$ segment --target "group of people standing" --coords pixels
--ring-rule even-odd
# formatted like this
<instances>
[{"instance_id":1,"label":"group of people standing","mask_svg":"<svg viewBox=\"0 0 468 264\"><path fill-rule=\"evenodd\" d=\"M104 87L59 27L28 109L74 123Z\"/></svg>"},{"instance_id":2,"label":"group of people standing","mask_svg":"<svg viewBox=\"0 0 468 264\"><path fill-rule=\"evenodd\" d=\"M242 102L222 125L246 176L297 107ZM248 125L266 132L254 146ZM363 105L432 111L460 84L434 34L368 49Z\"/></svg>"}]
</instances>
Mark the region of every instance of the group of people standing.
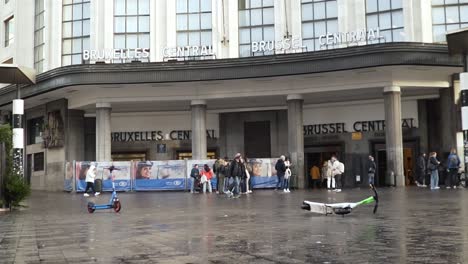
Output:
<instances>
[{"instance_id":1,"label":"group of people standing","mask_svg":"<svg viewBox=\"0 0 468 264\"><path fill-rule=\"evenodd\" d=\"M330 160L324 161L322 166L320 170L315 164L310 171L310 176L312 180L311 182L313 188L321 187L322 182L326 181L326 186L328 191L341 192L342 184L342 175L344 174L345 168L344 164L338 160L338 159L334 154Z\"/></svg>"},{"instance_id":2,"label":"group of people standing","mask_svg":"<svg viewBox=\"0 0 468 264\"><path fill-rule=\"evenodd\" d=\"M427 158L425 153L422 153L417 162L417 174L418 178L416 181L416 185L419 187L427 187L426 182L426 175L430 175L430 186L431 190L440 189L439 184L439 172L444 169L444 167L437 157L437 153L434 152L429 153L429 158ZM445 169L446 169L446 173L445 184L447 189L456 189L459 181L458 176L459 171L461 162L457 154L456 149L452 148L447 158Z\"/></svg>"},{"instance_id":3,"label":"group of people standing","mask_svg":"<svg viewBox=\"0 0 468 264\"><path fill-rule=\"evenodd\" d=\"M275 168L278 180L277 183L275 190L282 190L286 193L290 193L290 179L292 175L291 168L291 163L289 159L283 155L278 160L275 165Z\"/></svg>"},{"instance_id":4,"label":"group of people standing","mask_svg":"<svg viewBox=\"0 0 468 264\"><path fill-rule=\"evenodd\" d=\"M203 193L206 193L206 188L211 194L212 190L211 180L215 174L217 178L216 194L226 194L230 197L238 198L242 194L248 194L252 192L249 169L247 167L247 163L240 153L237 153L232 161L230 163L227 158L223 159L217 159L214 164L212 170L206 163L201 171L198 167L196 163L191 171L190 177L192 178L191 189L190 188L191 193L194 193L198 183L202 184Z\"/></svg>"},{"instance_id":5,"label":"group of people standing","mask_svg":"<svg viewBox=\"0 0 468 264\"><path fill-rule=\"evenodd\" d=\"M198 186L200 186L200 192L206 193L207 190L210 194L212 191L211 179L216 175L217 179L216 194L225 194L229 197L238 198L242 194L248 194L252 193L252 185L249 164L246 159L244 159L240 153L237 153L232 161L228 161L228 158L221 159L217 159L214 164L212 170L208 164L204 164L203 168L200 171L198 163L194 165L189 176L192 178L190 192L195 193ZM291 163L288 158L282 155L275 165L278 181L276 186L276 190L281 190L286 193L290 193L290 180L292 175L291 168Z\"/></svg>"}]
</instances>

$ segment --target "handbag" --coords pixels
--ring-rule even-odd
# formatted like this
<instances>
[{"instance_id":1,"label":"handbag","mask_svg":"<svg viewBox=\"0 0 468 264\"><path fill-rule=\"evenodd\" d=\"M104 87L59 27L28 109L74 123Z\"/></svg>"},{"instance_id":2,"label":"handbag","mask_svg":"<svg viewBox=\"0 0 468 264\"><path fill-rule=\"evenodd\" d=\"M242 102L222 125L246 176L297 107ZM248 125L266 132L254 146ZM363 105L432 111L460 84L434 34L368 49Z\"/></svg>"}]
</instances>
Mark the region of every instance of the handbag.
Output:
<instances>
[{"instance_id":1,"label":"handbag","mask_svg":"<svg viewBox=\"0 0 468 264\"><path fill-rule=\"evenodd\" d=\"M202 174L204 175L202 175L200 180L202 184L203 184L208 181L206 175Z\"/></svg>"}]
</instances>

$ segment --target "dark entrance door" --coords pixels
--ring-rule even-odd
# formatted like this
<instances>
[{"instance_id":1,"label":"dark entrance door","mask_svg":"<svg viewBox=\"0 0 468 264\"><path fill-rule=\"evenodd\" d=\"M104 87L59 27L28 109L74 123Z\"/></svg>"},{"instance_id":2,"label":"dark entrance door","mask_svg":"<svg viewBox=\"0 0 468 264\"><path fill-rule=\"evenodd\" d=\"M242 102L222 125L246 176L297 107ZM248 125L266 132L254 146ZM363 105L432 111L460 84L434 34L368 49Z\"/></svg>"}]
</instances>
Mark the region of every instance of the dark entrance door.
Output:
<instances>
[{"instance_id":1,"label":"dark entrance door","mask_svg":"<svg viewBox=\"0 0 468 264\"><path fill-rule=\"evenodd\" d=\"M341 160L341 157L344 152L344 146L340 142L336 144L332 144L320 146L306 146L304 150L305 154L305 172L307 185L311 188L311 178L310 171L313 166L318 166L320 170L324 162L330 160L332 155L336 155L339 160Z\"/></svg>"},{"instance_id":2,"label":"dark entrance door","mask_svg":"<svg viewBox=\"0 0 468 264\"><path fill-rule=\"evenodd\" d=\"M405 180L405 185L414 185L416 176L415 174L416 152L418 148L417 141L412 140L410 141L403 141L403 161ZM387 166L386 157L387 159L386 147L385 143L373 143L373 151L375 159L377 166L377 173L375 182L376 186L384 186L389 185L389 179L386 179Z\"/></svg>"},{"instance_id":3,"label":"dark entrance door","mask_svg":"<svg viewBox=\"0 0 468 264\"><path fill-rule=\"evenodd\" d=\"M260 121L256 122L244 122L244 143L245 155L250 158L267 158L271 157L270 121Z\"/></svg>"}]
</instances>

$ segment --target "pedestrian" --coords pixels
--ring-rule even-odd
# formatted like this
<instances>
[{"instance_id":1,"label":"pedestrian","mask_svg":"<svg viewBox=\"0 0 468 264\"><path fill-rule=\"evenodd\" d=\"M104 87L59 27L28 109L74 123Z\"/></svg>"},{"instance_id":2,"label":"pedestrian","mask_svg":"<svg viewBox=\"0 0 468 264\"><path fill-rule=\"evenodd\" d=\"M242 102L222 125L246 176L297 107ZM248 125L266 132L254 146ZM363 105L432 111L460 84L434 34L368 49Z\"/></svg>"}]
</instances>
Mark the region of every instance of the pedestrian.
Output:
<instances>
[{"instance_id":1,"label":"pedestrian","mask_svg":"<svg viewBox=\"0 0 468 264\"><path fill-rule=\"evenodd\" d=\"M247 156L244 161L243 159L243 163L245 168L245 193L248 194L252 193L252 191L250 185L251 175L250 177L249 166L250 168L248 161Z\"/></svg>"},{"instance_id":2,"label":"pedestrian","mask_svg":"<svg viewBox=\"0 0 468 264\"><path fill-rule=\"evenodd\" d=\"M291 169L290 170L291 164L289 158L286 157L284 163L285 168L286 168L284 176L283 191L283 192L290 193L289 185L290 181L290 178L292 174Z\"/></svg>"},{"instance_id":3,"label":"pedestrian","mask_svg":"<svg viewBox=\"0 0 468 264\"><path fill-rule=\"evenodd\" d=\"M223 159L219 159L218 164L215 162L214 168L217 168L216 170L214 169L214 171L217 175L217 192L215 193L224 194L225 187L226 171L226 161Z\"/></svg>"},{"instance_id":4,"label":"pedestrian","mask_svg":"<svg viewBox=\"0 0 468 264\"><path fill-rule=\"evenodd\" d=\"M283 189L284 177L286 171L285 162L284 164L285 158L285 156L281 154L280 159L278 159L275 165L275 169L277 174L277 179L278 181L275 190L280 190L280 188Z\"/></svg>"},{"instance_id":5,"label":"pedestrian","mask_svg":"<svg viewBox=\"0 0 468 264\"><path fill-rule=\"evenodd\" d=\"M203 193L206 193L206 189L208 186L208 192L211 193L212 191L211 179L212 179L214 174L212 170L207 163L206 165L205 163L204 167L201 172L201 181L203 185Z\"/></svg>"},{"instance_id":6,"label":"pedestrian","mask_svg":"<svg viewBox=\"0 0 468 264\"><path fill-rule=\"evenodd\" d=\"M437 159L437 153L435 152L431 152L430 155L427 167L431 174L431 178L430 182L431 190L440 189L439 185L438 187L439 179L438 168L440 164L440 163Z\"/></svg>"},{"instance_id":7,"label":"pedestrian","mask_svg":"<svg viewBox=\"0 0 468 264\"><path fill-rule=\"evenodd\" d=\"M191 171L190 176L192 179L191 186L191 190L190 188L191 193L194 193L195 189L195 186L198 185L199 180L200 176L200 172L198 168L198 164L194 164L194 165Z\"/></svg>"},{"instance_id":8,"label":"pedestrian","mask_svg":"<svg viewBox=\"0 0 468 264\"><path fill-rule=\"evenodd\" d=\"M326 173L327 181L327 189L329 192L333 190L335 190L336 185L335 180L334 176L333 178L332 167L332 159L331 159L326 162L327 164L327 170L326 168L327 174Z\"/></svg>"},{"instance_id":9,"label":"pedestrian","mask_svg":"<svg viewBox=\"0 0 468 264\"><path fill-rule=\"evenodd\" d=\"M458 171L460 167L460 160L458 156L455 148L452 148L450 153L447 159L447 171L448 173L446 181L446 188L450 190L451 186L455 189L457 188L458 182Z\"/></svg>"},{"instance_id":10,"label":"pedestrian","mask_svg":"<svg viewBox=\"0 0 468 264\"><path fill-rule=\"evenodd\" d=\"M232 177L234 182L233 183L232 194L234 198L238 198L240 193L240 182L243 177L245 173L245 168L241 162L241 154L237 153L235 156L233 161L232 161L229 169L229 173L231 177ZM227 194L230 195L230 193Z\"/></svg>"},{"instance_id":11,"label":"pedestrian","mask_svg":"<svg viewBox=\"0 0 468 264\"><path fill-rule=\"evenodd\" d=\"M213 172L216 176L217 180L216 190L216 194L219 194L220 189L219 186L220 182L219 173L221 166L221 159L218 157L217 157L214 164L213 165Z\"/></svg>"},{"instance_id":12,"label":"pedestrian","mask_svg":"<svg viewBox=\"0 0 468 264\"><path fill-rule=\"evenodd\" d=\"M319 188L320 186L321 179L321 175L320 170L316 164L314 164L310 170L310 176L312 180L312 185L311 187L315 189L315 188Z\"/></svg>"},{"instance_id":13,"label":"pedestrian","mask_svg":"<svg viewBox=\"0 0 468 264\"><path fill-rule=\"evenodd\" d=\"M375 180L376 164L374 160L373 156L369 155L368 170L368 174L369 184L371 185L375 185Z\"/></svg>"},{"instance_id":14,"label":"pedestrian","mask_svg":"<svg viewBox=\"0 0 468 264\"><path fill-rule=\"evenodd\" d=\"M99 192L95 192L94 184L95 179L96 175L96 168L94 163L91 163L91 165L86 174L86 180L85 178L86 184L86 188L84 194L85 198L89 196L88 192L90 188L95 194L95 196L97 196L101 193Z\"/></svg>"},{"instance_id":15,"label":"pedestrian","mask_svg":"<svg viewBox=\"0 0 468 264\"><path fill-rule=\"evenodd\" d=\"M328 179L331 178L331 173L329 161L324 161L322 165L321 172L321 186L323 186L327 187L328 190L329 188L327 185Z\"/></svg>"},{"instance_id":16,"label":"pedestrian","mask_svg":"<svg viewBox=\"0 0 468 264\"><path fill-rule=\"evenodd\" d=\"M341 179L342 175L344 172L344 164L339 161L336 156L332 156L331 161L332 177L336 183L336 187L335 191L337 192L341 192Z\"/></svg>"},{"instance_id":17,"label":"pedestrian","mask_svg":"<svg viewBox=\"0 0 468 264\"><path fill-rule=\"evenodd\" d=\"M427 160L426 153L422 152L420 156L417 161L417 166L416 171L418 179L415 182L418 187L427 187L426 183L425 185L426 180L427 170Z\"/></svg>"}]
</instances>

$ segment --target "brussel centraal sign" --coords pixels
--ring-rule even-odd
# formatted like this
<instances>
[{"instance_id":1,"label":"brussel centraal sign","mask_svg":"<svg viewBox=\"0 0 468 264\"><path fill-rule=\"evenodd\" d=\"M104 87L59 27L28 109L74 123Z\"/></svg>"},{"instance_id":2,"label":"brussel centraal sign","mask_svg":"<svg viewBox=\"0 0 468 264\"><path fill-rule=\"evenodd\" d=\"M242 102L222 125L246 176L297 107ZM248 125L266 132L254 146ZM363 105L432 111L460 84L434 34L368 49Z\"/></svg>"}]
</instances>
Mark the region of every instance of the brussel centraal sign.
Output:
<instances>
[{"instance_id":1,"label":"brussel centraal sign","mask_svg":"<svg viewBox=\"0 0 468 264\"><path fill-rule=\"evenodd\" d=\"M370 29L363 28L365 29L354 30L356 31L344 32L329 33L319 36L319 42L320 46L338 45L343 44L357 44L361 42L366 42L378 40L385 38L380 35L380 28Z\"/></svg>"}]
</instances>

